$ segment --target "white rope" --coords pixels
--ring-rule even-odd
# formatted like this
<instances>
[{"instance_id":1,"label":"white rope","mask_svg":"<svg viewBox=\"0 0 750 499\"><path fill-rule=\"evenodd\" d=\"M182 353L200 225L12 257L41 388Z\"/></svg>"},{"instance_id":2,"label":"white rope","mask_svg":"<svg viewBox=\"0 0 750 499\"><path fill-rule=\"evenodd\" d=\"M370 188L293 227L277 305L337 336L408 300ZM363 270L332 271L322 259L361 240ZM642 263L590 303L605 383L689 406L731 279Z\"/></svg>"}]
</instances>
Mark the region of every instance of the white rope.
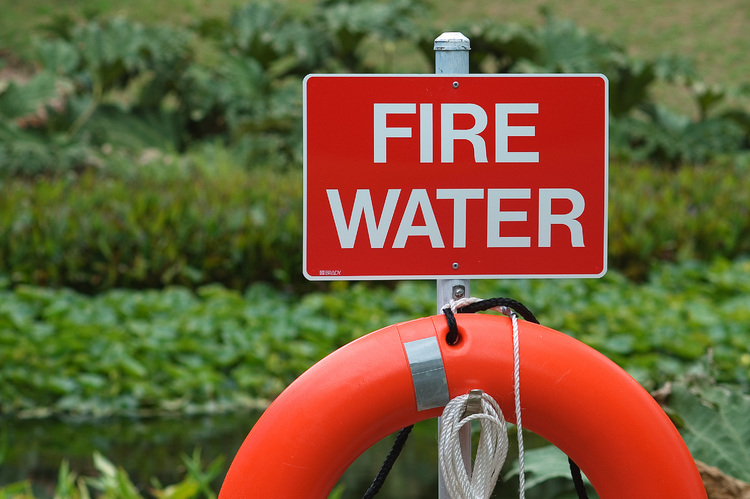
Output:
<instances>
[{"instance_id":1,"label":"white rope","mask_svg":"<svg viewBox=\"0 0 750 499\"><path fill-rule=\"evenodd\" d=\"M458 308L461 308L476 302L483 301L482 299L474 297L464 297L466 298L454 299L450 301L450 302L443 306L441 310L443 310L446 308L450 308L453 313L455 314Z\"/></svg>"},{"instance_id":2,"label":"white rope","mask_svg":"<svg viewBox=\"0 0 750 499\"><path fill-rule=\"evenodd\" d=\"M514 390L514 400L516 421L519 467L519 495L520 499L525 499L525 455L523 439L520 393L520 350L519 331L517 314L511 309L505 306L500 306L491 308L511 318L512 326L513 356L514 368L513 372ZM453 300L443 308L450 308L455 314L457 309L476 302L484 300L474 297L468 297L455 300ZM488 496L477 496L455 495L451 492L451 499L461 499L465 497L490 497ZM441 433L440 446L439 452L442 452L443 438ZM445 483L450 483L446 477ZM492 483L493 488L497 478ZM443 426L443 422L441 420L441 430ZM503 414L499 411L501 419ZM477 461L479 458L479 453L477 453ZM503 418L503 426L505 426L505 422ZM484 393L484 396L490 397ZM491 494L492 488L489 489Z\"/></svg>"},{"instance_id":3,"label":"white rope","mask_svg":"<svg viewBox=\"0 0 750 499\"><path fill-rule=\"evenodd\" d=\"M439 464L450 499L487 499L491 495L507 456L508 442L506 423L499 406L493 398L483 392L481 403L482 412L462 417L469 395L460 395L451 400L446 406L440 420ZM458 431L465 425L475 420L479 421L481 430L474 466L470 478L464 464Z\"/></svg>"},{"instance_id":4,"label":"white rope","mask_svg":"<svg viewBox=\"0 0 750 499\"><path fill-rule=\"evenodd\" d=\"M519 467L519 498L525 499L525 477L524 454L524 448L522 428L521 406L520 397L520 360L519 333L517 315L511 309L508 314L512 320L513 332L514 370L514 390L515 406Z\"/></svg>"}]
</instances>

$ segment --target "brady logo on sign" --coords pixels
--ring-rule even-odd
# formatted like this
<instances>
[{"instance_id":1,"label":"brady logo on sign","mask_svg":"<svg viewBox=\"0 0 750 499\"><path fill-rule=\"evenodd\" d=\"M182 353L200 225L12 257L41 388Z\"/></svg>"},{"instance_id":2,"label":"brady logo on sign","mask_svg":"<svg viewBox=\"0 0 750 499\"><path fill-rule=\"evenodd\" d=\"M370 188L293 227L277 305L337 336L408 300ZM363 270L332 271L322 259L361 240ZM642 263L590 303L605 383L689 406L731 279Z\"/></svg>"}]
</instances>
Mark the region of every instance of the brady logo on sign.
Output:
<instances>
[{"instance_id":1,"label":"brady logo on sign","mask_svg":"<svg viewBox=\"0 0 750 499\"><path fill-rule=\"evenodd\" d=\"M455 76L415 75L404 76L312 75L305 80L304 95L305 184L304 227L304 271L309 280L504 277L600 277L606 270L607 172L607 79L601 75L477 75Z\"/></svg>"}]
</instances>

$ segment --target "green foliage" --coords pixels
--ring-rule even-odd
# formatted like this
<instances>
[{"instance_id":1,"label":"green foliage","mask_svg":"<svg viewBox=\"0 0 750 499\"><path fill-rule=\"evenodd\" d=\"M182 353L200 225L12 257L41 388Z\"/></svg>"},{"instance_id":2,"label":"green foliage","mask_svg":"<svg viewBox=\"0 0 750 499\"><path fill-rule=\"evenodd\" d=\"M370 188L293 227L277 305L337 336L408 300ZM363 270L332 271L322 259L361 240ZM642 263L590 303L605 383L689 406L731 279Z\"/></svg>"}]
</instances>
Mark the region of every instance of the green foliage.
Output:
<instances>
[{"instance_id":1,"label":"green foliage","mask_svg":"<svg viewBox=\"0 0 750 499\"><path fill-rule=\"evenodd\" d=\"M744 117L739 120L731 119L726 116L709 116L697 121L655 105L643 105L639 112L614 121L611 131L611 150L614 155L623 159L642 163L648 161L674 167L684 164L703 164L720 157L735 155L746 149L748 132L739 123Z\"/></svg>"},{"instance_id":2,"label":"green foliage","mask_svg":"<svg viewBox=\"0 0 750 499\"><path fill-rule=\"evenodd\" d=\"M750 396L733 386L720 386L713 383L705 376L699 376L686 382L676 383L671 386L667 409L674 419L695 459L705 462L717 467L727 474L743 481L750 481L750 427L747 423L747 415L750 411Z\"/></svg>"},{"instance_id":3,"label":"green foliage","mask_svg":"<svg viewBox=\"0 0 750 499\"><path fill-rule=\"evenodd\" d=\"M400 40L414 32L413 20L421 2L402 1L386 3L375 1L364 2L322 1L307 13L278 2L252 3L237 9L228 20L204 19L191 28L146 25L119 17L76 22L72 17L59 17L36 47L39 72L23 85L13 82L0 86L0 130L8 139L0 150L0 175L35 174L84 169L99 163L101 148L132 153L148 146L168 151L181 151L203 140L218 138L241 151L249 162L301 163L301 80L307 73L325 71L371 72L377 68L365 55L364 46L375 38ZM59 145L61 152L45 150L38 145L50 141ZM195 46L214 57L199 58ZM74 154L67 150L76 146L87 154Z\"/></svg>"},{"instance_id":4,"label":"green foliage","mask_svg":"<svg viewBox=\"0 0 750 499\"><path fill-rule=\"evenodd\" d=\"M648 101L650 87L657 79L657 67L661 61L636 60L628 56L625 49L610 41L588 32L568 20L561 20L546 10L544 23L539 26L522 26L515 24L499 24L489 19L466 29L472 44L470 72L475 73L487 72L494 73L603 73L608 77L610 86L609 105L613 117L623 116L640 104ZM424 41L422 45L425 55L433 48Z\"/></svg>"},{"instance_id":5,"label":"green foliage","mask_svg":"<svg viewBox=\"0 0 750 499\"><path fill-rule=\"evenodd\" d=\"M149 78L145 85L141 85L141 99L147 103L149 97L159 97L175 80L183 66L187 64L192 54L189 46L191 35L184 30L165 26L148 26L119 17L109 19L88 21L77 25L72 19L59 23L63 27L57 36L41 41L38 48L40 60L46 70L64 75L72 80L79 93L104 93L117 89L126 89L135 79L148 73Z\"/></svg>"},{"instance_id":6,"label":"green foliage","mask_svg":"<svg viewBox=\"0 0 750 499\"><path fill-rule=\"evenodd\" d=\"M432 44L438 29L416 22L426 14L422 2L403 0L388 2L376 1L320 0L314 5L304 6L275 2L252 3L236 9L228 19L208 18L196 21L192 27L147 26L121 17L95 18L80 22L63 15L48 28L47 37L37 42L35 72L0 84L0 175L33 175L91 168L105 164L101 151L112 149L127 155L146 147L183 152L207 140L219 140L241 152L246 163L301 164L301 81L306 74L320 72L360 73L392 70L396 46L405 58L415 57L421 47L425 62L434 59ZM703 162L747 150L750 116L744 109L728 107L735 95L744 91L704 85L688 61L678 57L633 58L620 46L545 12L543 24L536 26L501 24L488 20L463 28L472 40L471 67L473 72L602 72L610 81L611 154L621 160L674 166ZM696 105L692 113L678 114L655 103L652 94L657 82L687 93Z\"/></svg>"},{"instance_id":7,"label":"green foliage","mask_svg":"<svg viewBox=\"0 0 750 499\"><path fill-rule=\"evenodd\" d=\"M218 46L219 54L214 64L207 66L193 65L187 73L185 92L181 96L185 108L190 110L191 129L198 132L197 138L213 135L225 128L230 143L244 151L248 157L256 160L301 163L302 135L302 118L301 86L303 77L312 72L371 72L378 69L366 56L364 46L373 39L401 40L414 31L413 21L421 3L402 0L387 3L375 1L357 2L321 0L317 6L312 6L302 14L288 5L276 2L251 3L235 11L228 22L214 19L200 25L200 31L213 39Z\"/></svg>"},{"instance_id":8,"label":"green foliage","mask_svg":"<svg viewBox=\"0 0 750 499\"><path fill-rule=\"evenodd\" d=\"M204 469L200 449L195 449L192 456L182 456L187 473L182 481L165 487L155 481L146 494L134 484L126 471L113 463L99 452L93 453L93 466L97 473L95 476L82 476L71 470L67 461L61 462L54 494L55 499L89 499L93 496L103 499L141 499L145 497L154 497L158 499L186 499L197 498L216 499L217 495L209 486L210 482L216 478L222 470L222 458L215 459ZM32 490L31 483L27 481L0 487L0 497L11 499L33 499L37 497Z\"/></svg>"},{"instance_id":9,"label":"green foliage","mask_svg":"<svg viewBox=\"0 0 750 499\"><path fill-rule=\"evenodd\" d=\"M146 288L177 284L192 287L215 282L240 291L252 283L260 280L301 291L317 289L304 281L301 273L302 221L302 182L299 170L277 171L259 167L249 171L235 165L238 159L219 146L206 146L203 150L181 158L146 149L135 165L112 159L108 175L93 172L38 181L11 178L2 182L4 195L0 200L0 270L15 284L65 286L88 293L120 287ZM687 167L674 171L614 164L610 167L609 265L636 280L644 280L652 267L662 262L695 259L735 258L750 253L750 217L746 216L750 200L750 189L746 188L750 173L747 167L739 162L722 167Z\"/></svg>"},{"instance_id":10,"label":"green foliage","mask_svg":"<svg viewBox=\"0 0 750 499\"><path fill-rule=\"evenodd\" d=\"M23 85L11 81L4 90L0 89L0 135L7 139L0 148L0 175L55 173L85 169L103 164L100 148L114 145L131 151L146 147L157 147L173 151L182 147L184 122L177 106L169 103L193 54L190 45L192 35L187 31L163 26L149 27L121 18L88 21L78 24L67 18L59 21L53 36L38 42L36 64L42 68Z\"/></svg>"},{"instance_id":11,"label":"green foliage","mask_svg":"<svg viewBox=\"0 0 750 499\"><path fill-rule=\"evenodd\" d=\"M158 291L110 291L91 297L64 290L21 286L0 293L0 377L7 381L0 386L1 412L36 417L55 413L96 415L223 411L246 407L273 397L309 366L338 347L380 327L434 313L434 291L428 283L404 282L391 289L360 284L341 285L339 289L309 294L296 300L264 285L251 286L244 294L215 285L199 288L196 293L173 287ZM600 281L570 280L496 282L477 281L475 296L509 296L524 301L546 325L571 334L618 362L650 389L681 376L711 352L718 380L747 386L750 381L750 309L746 297L750 295L750 262L668 265L643 285L634 285L613 271Z\"/></svg>"},{"instance_id":12,"label":"green foliage","mask_svg":"<svg viewBox=\"0 0 750 499\"><path fill-rule=\"evenodd\" d=\"M299 172L274 173L266 168L248 172L235 168L211 173L185 163L170 165L168 157L143 166L141 173L105 178L93 173L44 181L7 180L4 188L5 194L0 200L0 265L14 283L32 283L70 287L88 292L120 287L159 287L171 284L194 286L216 281L240 290L257 279L288 285L297 273L301 259L301 181Z\"/></svg>"},{"instance_id":13,"label":"green foliage","mask_svg":"<svg viewBox=\"0 0 750 499\"><path fill-rule=\"evenodd\" d=\"M3 499L34 499L31 483L28 481L22 481L0 487L0 497Z\"/></svg>"},{"instance_id":14,"label":"green foliage","mask_svg":"<svg viewBox=\"0 0 750 499\"><path fill-rule=\"evenodd\" d=\"M644 279L651 268L665 261L693 259L708 260L719 258L733 259L750 253L750 240L745 236L750 230L750 219L747 215L750 199L746 198L749 171L746 164L738 163L703 167L683 168L676 171L659 170L644 166L610 165L609 261L610 266L621 270L631 278Z\"/></svg>"},{"instance_id":15,"label":"green foliage","mask_svg":"<svg viewBox=\"0 0 750 499\"><path fill-rule=\"evenodd\" d=\"M706 163L718 157L735 154L748 148L750 114L740 109L726 110L729 94L742 91L704 85L690 62L683 57L659 56L652 59L637 59L628 55L625 48L576 26L573 22L555 17L550 10L543 9L544 23L539 26L522 26L515 24L498 24L490 19L465 28L463 32L470 37L472 45L470 72L511 73L604 73L609 80L610 138L610 154L616 160L671 166ZM653 101L653 89L657 83L664 83L692 98L696 109L686 114L678 114ZM424 38L420 45L425 56L432 56L432 39Z\"/></svg>"},{"instance_id":16,"label":"green foliage","mask_svg":"<svg viewBox=\"0 0 750 499\"><path fill-rule=\"evenodd\" d=\"M526 494L530 499L554 497L560 499L574 499L578 497L571 479L570 465L567 456L551 444L525 451L525 473ZM503 475L503 481L508 482L518 476L520 467L517 459ZM587 487L588 496L592 498L598 497L585 476L582 476Z\"/></svg>"},{"instance_id":17,"label":"green foliage","mask_svg":"<svg viewBox=\"0 0 750 499\"><path fill-rule=\"evenodd\" d=\"M36 112L40 103L50 100L56 95L56 79L54 73L47 71L43 71L38 73L30 78L29 81L22 85L12 81L8 83L2 94L2 100L0 100L0 117L14 119Z\"/></svg>"}]
</instances>

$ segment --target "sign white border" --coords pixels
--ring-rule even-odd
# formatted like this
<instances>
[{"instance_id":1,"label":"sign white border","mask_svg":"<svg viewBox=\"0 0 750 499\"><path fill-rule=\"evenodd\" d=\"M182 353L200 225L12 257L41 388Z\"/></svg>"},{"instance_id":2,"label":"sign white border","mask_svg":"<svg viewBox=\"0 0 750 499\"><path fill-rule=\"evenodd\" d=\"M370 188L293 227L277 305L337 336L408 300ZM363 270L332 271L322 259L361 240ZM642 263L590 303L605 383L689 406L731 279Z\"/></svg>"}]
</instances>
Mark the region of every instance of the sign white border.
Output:
<instances>
[{"instance_id":1,"label":"sign white border","mask_svg":"<svg viewBox=\"0 0 750 499\"><path fill-rule=\"evenodd\" d=\"M379 280L425 280L448 279L529 279L600 278L606 274L608 265L608 211L609 179L609 82L605 74L597 73L539 73L507 74L405 74L310 74L303 79L303 259L302 268L304 276L311 281L336 281ZM604 167L604 222L603 263L602 272L595 274L462 274L458 273L448 274L413 275L362 275L352 276L310 275L307 271L307 244L308 240L307 221L308 210L307 195L307 86L309 79L320 78L357 78L361 77L372 78L443 78L453 76L467 78L538 78L542 77L563 78L587 78L598 77L604 81L605 89L604 96L605 116L604 131L605 138L603 163Z\"/></svg>"}]
</instances>

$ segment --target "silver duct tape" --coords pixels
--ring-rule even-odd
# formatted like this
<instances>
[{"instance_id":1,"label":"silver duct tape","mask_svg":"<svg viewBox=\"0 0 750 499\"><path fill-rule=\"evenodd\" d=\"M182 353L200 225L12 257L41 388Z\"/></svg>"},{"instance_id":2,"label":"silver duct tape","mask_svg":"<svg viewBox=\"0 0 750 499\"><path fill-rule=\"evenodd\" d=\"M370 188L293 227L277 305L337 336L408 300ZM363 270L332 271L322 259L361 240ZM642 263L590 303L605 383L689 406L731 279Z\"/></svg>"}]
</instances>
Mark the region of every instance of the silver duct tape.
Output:
<instances>
[{"instance_id":1,"label":"silver duct tape","mask_svg":"<svg viewBox=\"0 0 750 499\"><path fill-rule=\"evenodd\" d=\"M416 397L417 407L419 411L445 406L450 400L444 366L436 336L404 343L404 345L412 376Z\"/></svg>"}]
</instances>

